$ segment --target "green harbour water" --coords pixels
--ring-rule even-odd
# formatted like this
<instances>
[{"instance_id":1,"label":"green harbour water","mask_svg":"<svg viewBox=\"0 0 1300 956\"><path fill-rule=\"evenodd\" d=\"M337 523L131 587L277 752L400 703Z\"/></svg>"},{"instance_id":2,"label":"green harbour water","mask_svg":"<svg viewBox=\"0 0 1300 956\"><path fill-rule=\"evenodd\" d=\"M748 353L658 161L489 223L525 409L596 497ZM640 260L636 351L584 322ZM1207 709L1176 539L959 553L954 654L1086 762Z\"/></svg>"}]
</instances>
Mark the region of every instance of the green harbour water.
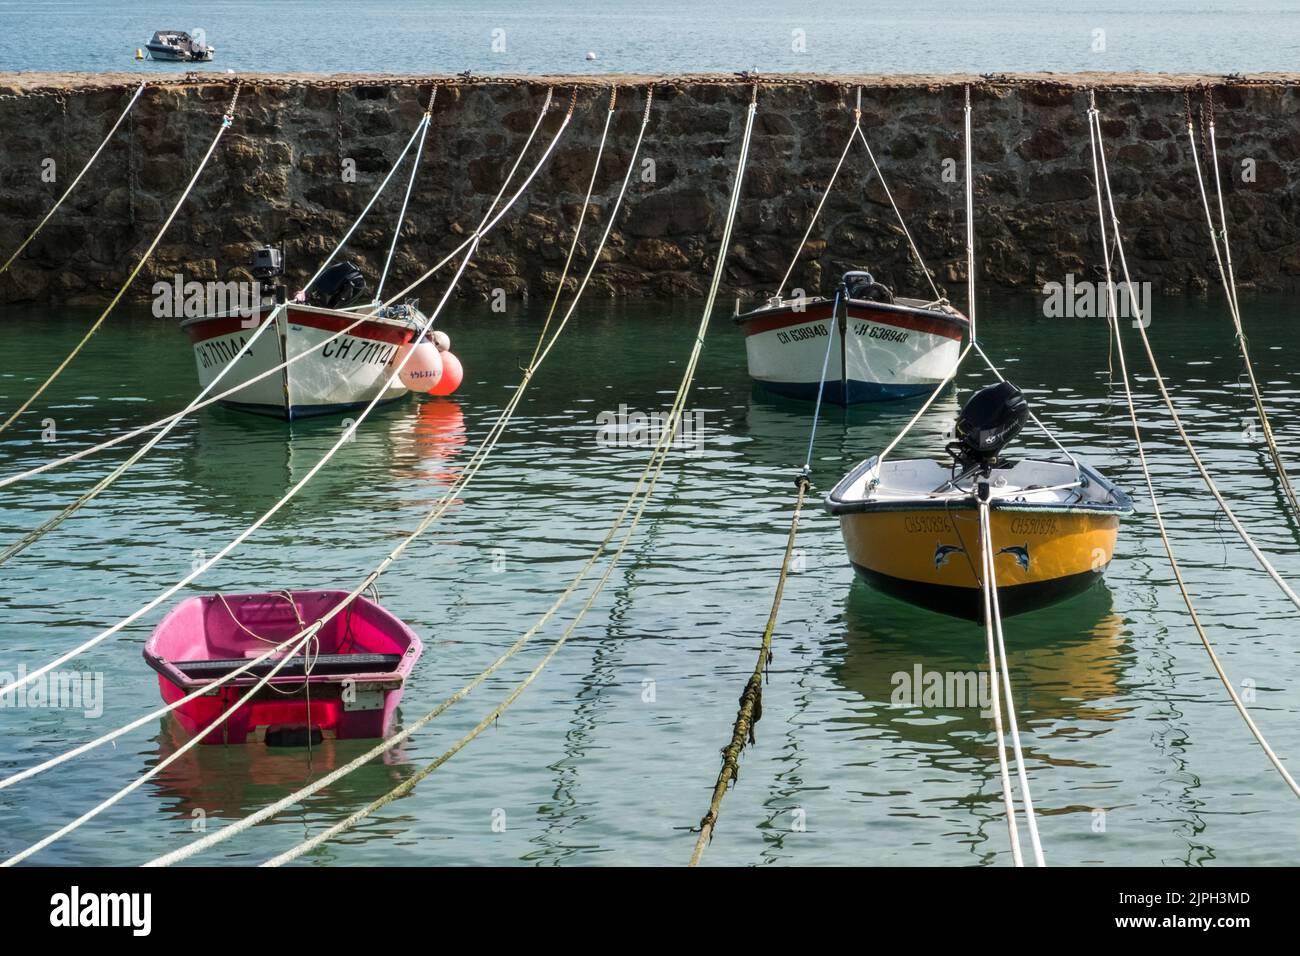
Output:
<instances>
[{"instance_id":1,"label":"green harbour water","mask_svg":"<svg viewBox=\"0 0 1300 956\"><path fill-rule=\"evenodd\" d=\"M499 721L408 795L303 860L304 864L685 864L769 610L812 409L756 394L746 376L743 341L721 309L713 322L687 407L705 426L701 446L673 456L624 559L568 644ZM980 341L1069 447L1135 496L1136 514L1125 522L1104 584L1071 601L1006 622L1019 719L1048 863L1064 865L1296 864L1294 799L1236 715L1190 624L1156 533L1102 319L1045 319L1033 297L982 301ZM705 864L1004 864L1010 861L990 721L978 708L891 704L902 675L979 671L985 663L980 627L897 603L853 580L836 525L811 501L780 617L760 723L724 809ZM586 302L529 390L498 449L452 510L379 582L383 603L419 632L427 647L402 700L402 719L412 721L481 671L540 616L601 539L639 475L649 447L609 447L597 440L601 412L666 408L691 348L700 302ZM211 408L186 421L103 496L0 570L0 672L42 665L138 608L248 526L314 464L341 432L338 416L288 424ZM459 303L441 321L467 371L456 396L379 408L302 493L188 593L355 586L439 498L516 387L541 323L538 309L493 314L485 304ZM1124 331L1155 482L1196 604L1228 672L1282 758L1300 756L1300 650L1293 608L1254 563L1200 483L1159 403L1134 330ZM304 749L199 746L117 805L33 859L39 863L136 865L280 798L371 746L359 740ZM1226 496L1285 577L1300 582L1300 531L1287 517L1252 415L1227 312L1211 299L1155 298L1150 335L1181 412ZM173 323L122 307L34 410L0 438L0 474L9 475L180 409L198 390L189 346ZM196 858L211 865L258 863L331 824L405 779L469 731L532 668L582 604L582 590L524 650L468 697L391 754L271 821ZM0 773L10 774L159 707L158 685L140 650L163 607L78 659L78 667L103 676L103 714L35 707L0 707ZM177 749L185 735L167 718L0 794L0 856L12 855L74 818ZM1244 318L1282 451L1300 478L1300 352L1288 299L1245 297ZM0 408L24 398L85 331L94 310L0 307ZM824 410L812 466L818 494L893 436L917 407L906 402ZM0 546L40 523L127 455L120 449L0 490ZM988 378L970 363L899 452L936 455L960 401ZM1021 449L1044 446L1027 430Z\"/></svg>"}]
</instances>

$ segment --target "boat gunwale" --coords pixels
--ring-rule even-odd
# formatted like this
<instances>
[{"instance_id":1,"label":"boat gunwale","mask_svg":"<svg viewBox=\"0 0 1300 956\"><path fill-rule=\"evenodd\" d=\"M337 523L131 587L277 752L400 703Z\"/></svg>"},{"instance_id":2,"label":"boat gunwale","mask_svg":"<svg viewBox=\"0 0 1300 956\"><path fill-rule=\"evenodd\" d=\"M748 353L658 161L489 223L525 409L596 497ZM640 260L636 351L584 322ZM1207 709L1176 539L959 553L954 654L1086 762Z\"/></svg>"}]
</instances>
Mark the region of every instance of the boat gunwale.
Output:
<instances>
[{"instance_id":1,"label":"boat gunwale","mask_svg":"<svg viewBox=\"0 0 1300 956\"><path fill-rule=\"evenodd\" d=\"M904 498L888 500L875 500L864 498L846 499L843 493L866 473L876 467L880 458L877 454L861 462L839 481L823 499L823 507L830 515L839 516L852 514L931 510L950 512L954 504L972 508L979 502L975 494L927 498ZM992 510L1008 512L1115 515L1120 517L1132 514L1134 510L1130 496L1095 469L1080 460L1079 471L1114 497L1114 502L1078 502L1072 503L1019 501L1005 497L992 497L989 503ZM910 460L934 461L938 459L919 458ZM1042 459L1021 459L1037 461Z\"/></svg>"},{"instance_id":2,"label":"boat gunwale","mask_svg":"<svg viewBox=\"0 0 1300 956\"><path fill-rule=\"evenodd\" d=\"M963 331L969 331L969 318L950 305L946 307L949 311L937 308L928 308L848 298L843 301L849 305L880 311L885 313L946 322ZM833 299L823 296L806 298L797 308L795 301L778 306L765 306L732 316L732 322L739 327L758 319L806 311L809 307L832 303ZM825 321L820 317L809 317L808 321Z\"/></svg>"},{"instance_id":3,"label":"boat gunwale","mask_svg":"<svg viewBox=\"0 0 1300 956\"><path fill-rule=\"evenodd\" d=\"M284 303L286 314L290 308L320 315L327 315L348 320L350 324L361 318L362 323L368 322L400 328L409 331L416 331L418 328L397 319L368 315L360 315L356 312L350 312L345 310L331 309L299 303ZM184 330L199 324L220 319L239 318L252 318L254 313L241 310L228 310L223 312L187 318L179 323L178 328ZM274 311L274 307L265 313L269 317Z\"/></svg>"},{"instance_id":4,"label":"boat gunwale","mask_svg":"<svg viewBox=\"0 0 1300 956\"><path fill-rule=\"evenodd\" d=\"M351 681L357 684L378 685L390 690L403 687L423 653L424 643L413 628L391 611L360 593L347 602L368 605L389 621L408 642L401 653L402 659L394 669L385 671L359 671L337 674L271 676L264 686L337 684ZM261 676L249 673L234 677L192 677L174 666L175 662L187 663L191 661L164 657L158 651L158 641L171 618L190 602L199 602L216 597L215 593L194 595L174 606L152 631L142 650L142 655L149 666L183 692L189 693L219 681L223 687L249 687L261 680ZM320 589L293 593L306 593L345 598L349 592L335 589ZM262 592L225 595L227 601L266 596ZM279 658L271 657L267 663L274 664Z\"/></svg>"}]
</instances>

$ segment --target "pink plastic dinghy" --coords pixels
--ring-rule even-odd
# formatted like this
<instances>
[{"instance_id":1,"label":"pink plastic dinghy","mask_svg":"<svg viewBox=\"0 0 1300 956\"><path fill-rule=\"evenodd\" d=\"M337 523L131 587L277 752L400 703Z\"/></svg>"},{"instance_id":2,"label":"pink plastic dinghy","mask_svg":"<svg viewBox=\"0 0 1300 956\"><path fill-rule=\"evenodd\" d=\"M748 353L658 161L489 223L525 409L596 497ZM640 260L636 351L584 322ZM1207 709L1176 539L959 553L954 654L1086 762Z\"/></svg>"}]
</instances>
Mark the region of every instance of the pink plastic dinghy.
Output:
<instances>
[{"instance_id":1,"label":"pink plastic dinghy","mask_svg":"<svg viewBox=\"0 0 1300 956\"><path fill-rule=\"evenodd\" d=\"M406 680L422 652L422 642L408 626L372 601L359 597L322 627L308 660L299 651L262 689L203 738L203 743L243 743L251 740L277 744L304 744L326 737L340 739L381 737L387 735ZM224 596L208 595L187 599L172 610L156 628L144 647L144 659L157 671L163 700L171 704L294 636L347 598L344 591L298 591ZM277 654L209 693L195 698L173 711L181 724L190 734L203 730L241 697L281 659Z\"/></svg>"}]
</instances>

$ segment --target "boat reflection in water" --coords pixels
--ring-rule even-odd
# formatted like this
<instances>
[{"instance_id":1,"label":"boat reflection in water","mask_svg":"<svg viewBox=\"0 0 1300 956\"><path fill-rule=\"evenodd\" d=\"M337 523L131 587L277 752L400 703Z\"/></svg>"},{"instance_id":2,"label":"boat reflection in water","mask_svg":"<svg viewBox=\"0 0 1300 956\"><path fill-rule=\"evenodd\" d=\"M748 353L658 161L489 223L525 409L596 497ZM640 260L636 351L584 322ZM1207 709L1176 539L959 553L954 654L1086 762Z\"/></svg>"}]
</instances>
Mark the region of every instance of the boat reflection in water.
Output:
<instances>
[{"instance_id":1,"label":"boat reflection in water","mask_svg":"<svg viewBox=\"0 0 1300 956\"><path fill-rule=\"evenodd\" d=\"M264 512L319 461L338 437L341 422L327 419L311 419L293 424L291 434L261 418L219 409L204 415L185 449L184 469L176 478L190 486L184 497L187 502L206 511L241 519ZM423 491L449 486L460 471L455 464L467 441L463 407L453 398L433 398L406 405L377 408L362 424L351 443L345 444L298 496L303 501L319 496L333 499L350 489L383 489L385 476L401 484L392 489L408 496L415 481ZM294 520L311 520L310 509L288 509Z\"/></svg>"},{"instance_id":2,"label":"boat reflection in water","mask_svg":"<svg viewBox=\"0 0 1300 956\"><path fill-rule=\"evenodd\" d=\"M982 628L954 619L936 616L875 595L863 582L854 582L845 609L846 632L843 662L832 670L835 680L867 703L852 719L901 744L924 745L907 751L912 760L948 765L954 756L976 757L986 762L990 779L997 777L985 638ZM1119 702L1124 667L1129 655L1124 618L1113 610L1110 590L1101 583L1071 601L1067 615L1051 609L1019 616L1007 650L1020 727L1036 729L1022 736L1030 764L1067 762L1042 749L1047 742L1077 733L1096 734L1104 725L1123 719L1132 708ZM1093 724L1085 730L1072 724Z\"/></svg>"},{"instance_id":3,"label":"boat reflection in water","mask_svg":"<svg viewBox=\"0 0 1300 956\"><path fill-rule=\"evenodd\" d=\"M193 820L208 816L237 820L329 773L376 745L374 740L341 741L328 738L310 747L273 747L262 743L234 746L194 746L150 782L154 792L173 801L165 810L175 817ZM331 793L339 793L338 814L345 815L365 802L384 793L412 775L416 768L405 754L409 741L404 741L348 776L343 791L328 788L308 800L314 812L329 811ZM171 714L161 720L155 764L172 756L191 737ZM400 715L393 729L400 729Z\"/></svg>"}]
</instances>

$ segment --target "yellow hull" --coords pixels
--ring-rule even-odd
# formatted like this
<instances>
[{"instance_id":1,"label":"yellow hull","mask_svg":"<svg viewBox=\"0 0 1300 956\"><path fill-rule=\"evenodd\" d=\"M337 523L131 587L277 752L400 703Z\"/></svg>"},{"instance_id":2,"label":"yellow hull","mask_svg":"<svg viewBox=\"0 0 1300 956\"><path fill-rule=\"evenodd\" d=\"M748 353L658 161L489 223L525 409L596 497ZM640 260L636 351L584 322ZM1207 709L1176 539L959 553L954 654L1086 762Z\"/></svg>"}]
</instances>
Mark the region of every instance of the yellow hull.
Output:
<instances>
[{"instance_id":1,"label":"yellow hull","mask_svg":"<svg viewBox=\"0 0 1300 956\"><path fill-rule=\"evenodd\" d=\"M945 508L893 508L840 514L841 529L850 560L861 575L873 585L900 598L937 611L978 619L982 619L981 548L978 514L974 505L966 502ZM993 506L990 517L999 601L1004 616L1044 606L1084 590L1098 579L1113 556L1118 533L1119 514L1113 512L1025 509Z\"/></svg>"}]
</instances>

